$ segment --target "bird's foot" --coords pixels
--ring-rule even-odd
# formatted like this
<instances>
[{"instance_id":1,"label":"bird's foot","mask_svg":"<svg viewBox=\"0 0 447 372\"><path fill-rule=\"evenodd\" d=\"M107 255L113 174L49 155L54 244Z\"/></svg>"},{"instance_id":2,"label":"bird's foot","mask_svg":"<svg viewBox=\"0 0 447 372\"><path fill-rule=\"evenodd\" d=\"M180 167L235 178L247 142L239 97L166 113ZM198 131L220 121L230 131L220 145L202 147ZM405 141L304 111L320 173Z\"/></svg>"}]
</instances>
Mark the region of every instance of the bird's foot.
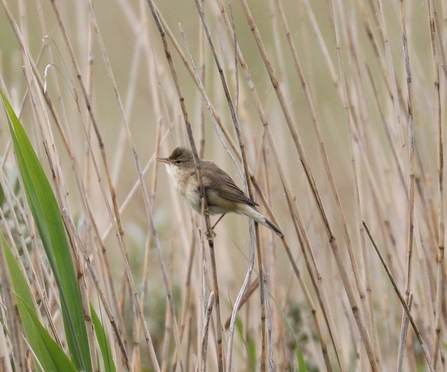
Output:
<instances>
[{"instance_id":1,"label":"bird's foot","mask_svg":"<svg viewBox=\"0 0 447 372\"><path fill-rule=\"evenodd\" d=\"M213 240L216 236L217 235L212 228L210 231L206 231L205 234L206 238L209 240Z\"/></svg>"}]
</instances>

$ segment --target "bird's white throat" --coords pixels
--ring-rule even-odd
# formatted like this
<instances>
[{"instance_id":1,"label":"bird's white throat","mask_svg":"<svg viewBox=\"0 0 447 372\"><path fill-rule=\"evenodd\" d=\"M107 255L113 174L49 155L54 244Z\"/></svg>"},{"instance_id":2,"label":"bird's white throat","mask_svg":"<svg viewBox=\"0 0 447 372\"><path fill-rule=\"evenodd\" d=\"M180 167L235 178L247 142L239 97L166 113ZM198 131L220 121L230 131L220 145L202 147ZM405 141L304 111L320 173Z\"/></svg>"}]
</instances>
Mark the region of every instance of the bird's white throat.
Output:
<instances>
[{"instance_id":1,"label":"bird's white throat","mask_svg":"<svg viewBox=\"0 0 447 372\"><path fill-rule=\"evenodd\" d=\"M179 179L180 181L179 172L179 167L176 166L172 164L166 164L166 168L168 173L172 179L176 188L180 193L181 191L179 187Z\"/></svg>"},{"instance_id":2,"label":"bird's white throat","mask_svg":"<svg viewBox=\"0 0 447 372\"><path fill-rule=\"evenodd\" d=\"M201 213L201 206L200 199L196 191L197 185L194 177L188 172L181 171L179 167L173 164L166 164L167 171L173 181L175 187L178 192L183 196L186 201L196 212Z\"/></svg>"}]
</instances>

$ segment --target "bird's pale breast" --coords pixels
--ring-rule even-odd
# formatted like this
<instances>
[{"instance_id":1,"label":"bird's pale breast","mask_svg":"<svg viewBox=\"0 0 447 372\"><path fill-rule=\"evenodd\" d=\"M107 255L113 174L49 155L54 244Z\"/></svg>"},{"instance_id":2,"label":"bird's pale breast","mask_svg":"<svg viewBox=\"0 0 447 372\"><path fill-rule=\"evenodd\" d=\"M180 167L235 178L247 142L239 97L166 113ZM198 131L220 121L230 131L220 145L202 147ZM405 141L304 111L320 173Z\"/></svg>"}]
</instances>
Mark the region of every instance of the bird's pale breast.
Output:
<instances>
[{"instance_id":1,"label":"bird's pale breast","mask_svg":"<svg viewBox=\"0 0 447 372\"><path fill-rule=\"evenodd\" d=\"M190 206L197 212L200 213L201 211L200 199L197 193L198 184L195 177L191 176L190 172L185 172L181 170L177 166L173 165L167 164L167 170L173 181L176 189L185 199Z\"/></svg>"}]
</instances>

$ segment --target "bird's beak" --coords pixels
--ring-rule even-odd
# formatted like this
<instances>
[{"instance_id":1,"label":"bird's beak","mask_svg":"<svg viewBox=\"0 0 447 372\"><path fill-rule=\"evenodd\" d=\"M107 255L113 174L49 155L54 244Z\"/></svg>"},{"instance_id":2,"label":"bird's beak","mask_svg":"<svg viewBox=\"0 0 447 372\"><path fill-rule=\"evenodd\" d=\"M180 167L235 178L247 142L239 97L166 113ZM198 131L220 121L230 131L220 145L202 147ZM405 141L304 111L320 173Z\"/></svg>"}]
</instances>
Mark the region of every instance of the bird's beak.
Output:
<instances>
[{"instance_id":1,"label":"bird's beak","mask_svg":"<svg viewBox=\"0 0 447 372\"><path fill-rule=\"evenodd\" d=\"M168 158L156 158L157 161L162 162L168 164L170 164L170 162Z\"/></svg>"}]
</instances>

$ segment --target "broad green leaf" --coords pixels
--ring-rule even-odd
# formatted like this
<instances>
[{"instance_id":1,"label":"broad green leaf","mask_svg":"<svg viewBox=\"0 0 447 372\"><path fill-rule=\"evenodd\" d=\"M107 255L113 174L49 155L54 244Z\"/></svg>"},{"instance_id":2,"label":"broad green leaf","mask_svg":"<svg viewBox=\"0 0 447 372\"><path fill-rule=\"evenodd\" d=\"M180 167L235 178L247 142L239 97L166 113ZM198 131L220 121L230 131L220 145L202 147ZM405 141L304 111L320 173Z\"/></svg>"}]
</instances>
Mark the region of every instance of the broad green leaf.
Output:
<instances>
[{"instance_id":1,"label":"broad green leaf","mask_svg":"<svg viewBox=\"0 0 447 372\"><path fill-rule=\"evenodd\" d=\"M92 368L88 341L80 292L69 246L59 207L51 187L37 156L21 124L4 94L0 90L7 116L18 164L22 178L26 196L44 247L59 290L66 338L72 359L77 369L84 371L91 372Z\"/></svg>"},{"instance_id":2,"label":"broad green leaf","mask_svg":"<svg viewBox=\"0 0 447 372\"><path fill-rule=\"evenodd\" d=\"M18 309L26 335L26 339L38 361L37 365L41 365L44 371L58 371L63 372L76 371L76 369L59 345L52 339L48 332L42 325L39 320L35 309L35 305L30 291L28 285L16 259L13 254L3 235L0 234L3 248L15 295Z\"/></svg>"},{"instance_id":3,"label":"broad green leaf","mask_svg":"<svg viewBox=\"0 0 447 372\"><path fill-rule=\"evenodd\" d=\"M32 307L31 309L19 296L16 295L19 312L22 320L27 318L27 339L29 342L32 338L34 343L33 351L45 371L66 372L77 372L77 369L58 344L55 342L46 329L40 322Z\"/></svg>"},{"instance_id":4,"label":"broad green leaf","mask_svg":"<svg viewBox=\"0 0 447 372\"><path fill-rule=\"evenodd\" d=\"M105 330L95 310L90 303L90 310L95 330L97 340L100 347L103 359L105 371L108 372L116 372L116 367L114 362L112 353L109 342L106 336Z\"/></svg>"},{"instance_id":5,"label":"broad green leaf","mask_svg":"<svg viewBox=\"0 0 447 372\"><path fill-rule=\"evenodd\" d=\"M29 307L33 309L35 308L35 304L26 280L19 265L2 233L0 231L1 243L5 256L13 286L15 294L21 297L22 301Z\"/></svg>"}]
</instances>

